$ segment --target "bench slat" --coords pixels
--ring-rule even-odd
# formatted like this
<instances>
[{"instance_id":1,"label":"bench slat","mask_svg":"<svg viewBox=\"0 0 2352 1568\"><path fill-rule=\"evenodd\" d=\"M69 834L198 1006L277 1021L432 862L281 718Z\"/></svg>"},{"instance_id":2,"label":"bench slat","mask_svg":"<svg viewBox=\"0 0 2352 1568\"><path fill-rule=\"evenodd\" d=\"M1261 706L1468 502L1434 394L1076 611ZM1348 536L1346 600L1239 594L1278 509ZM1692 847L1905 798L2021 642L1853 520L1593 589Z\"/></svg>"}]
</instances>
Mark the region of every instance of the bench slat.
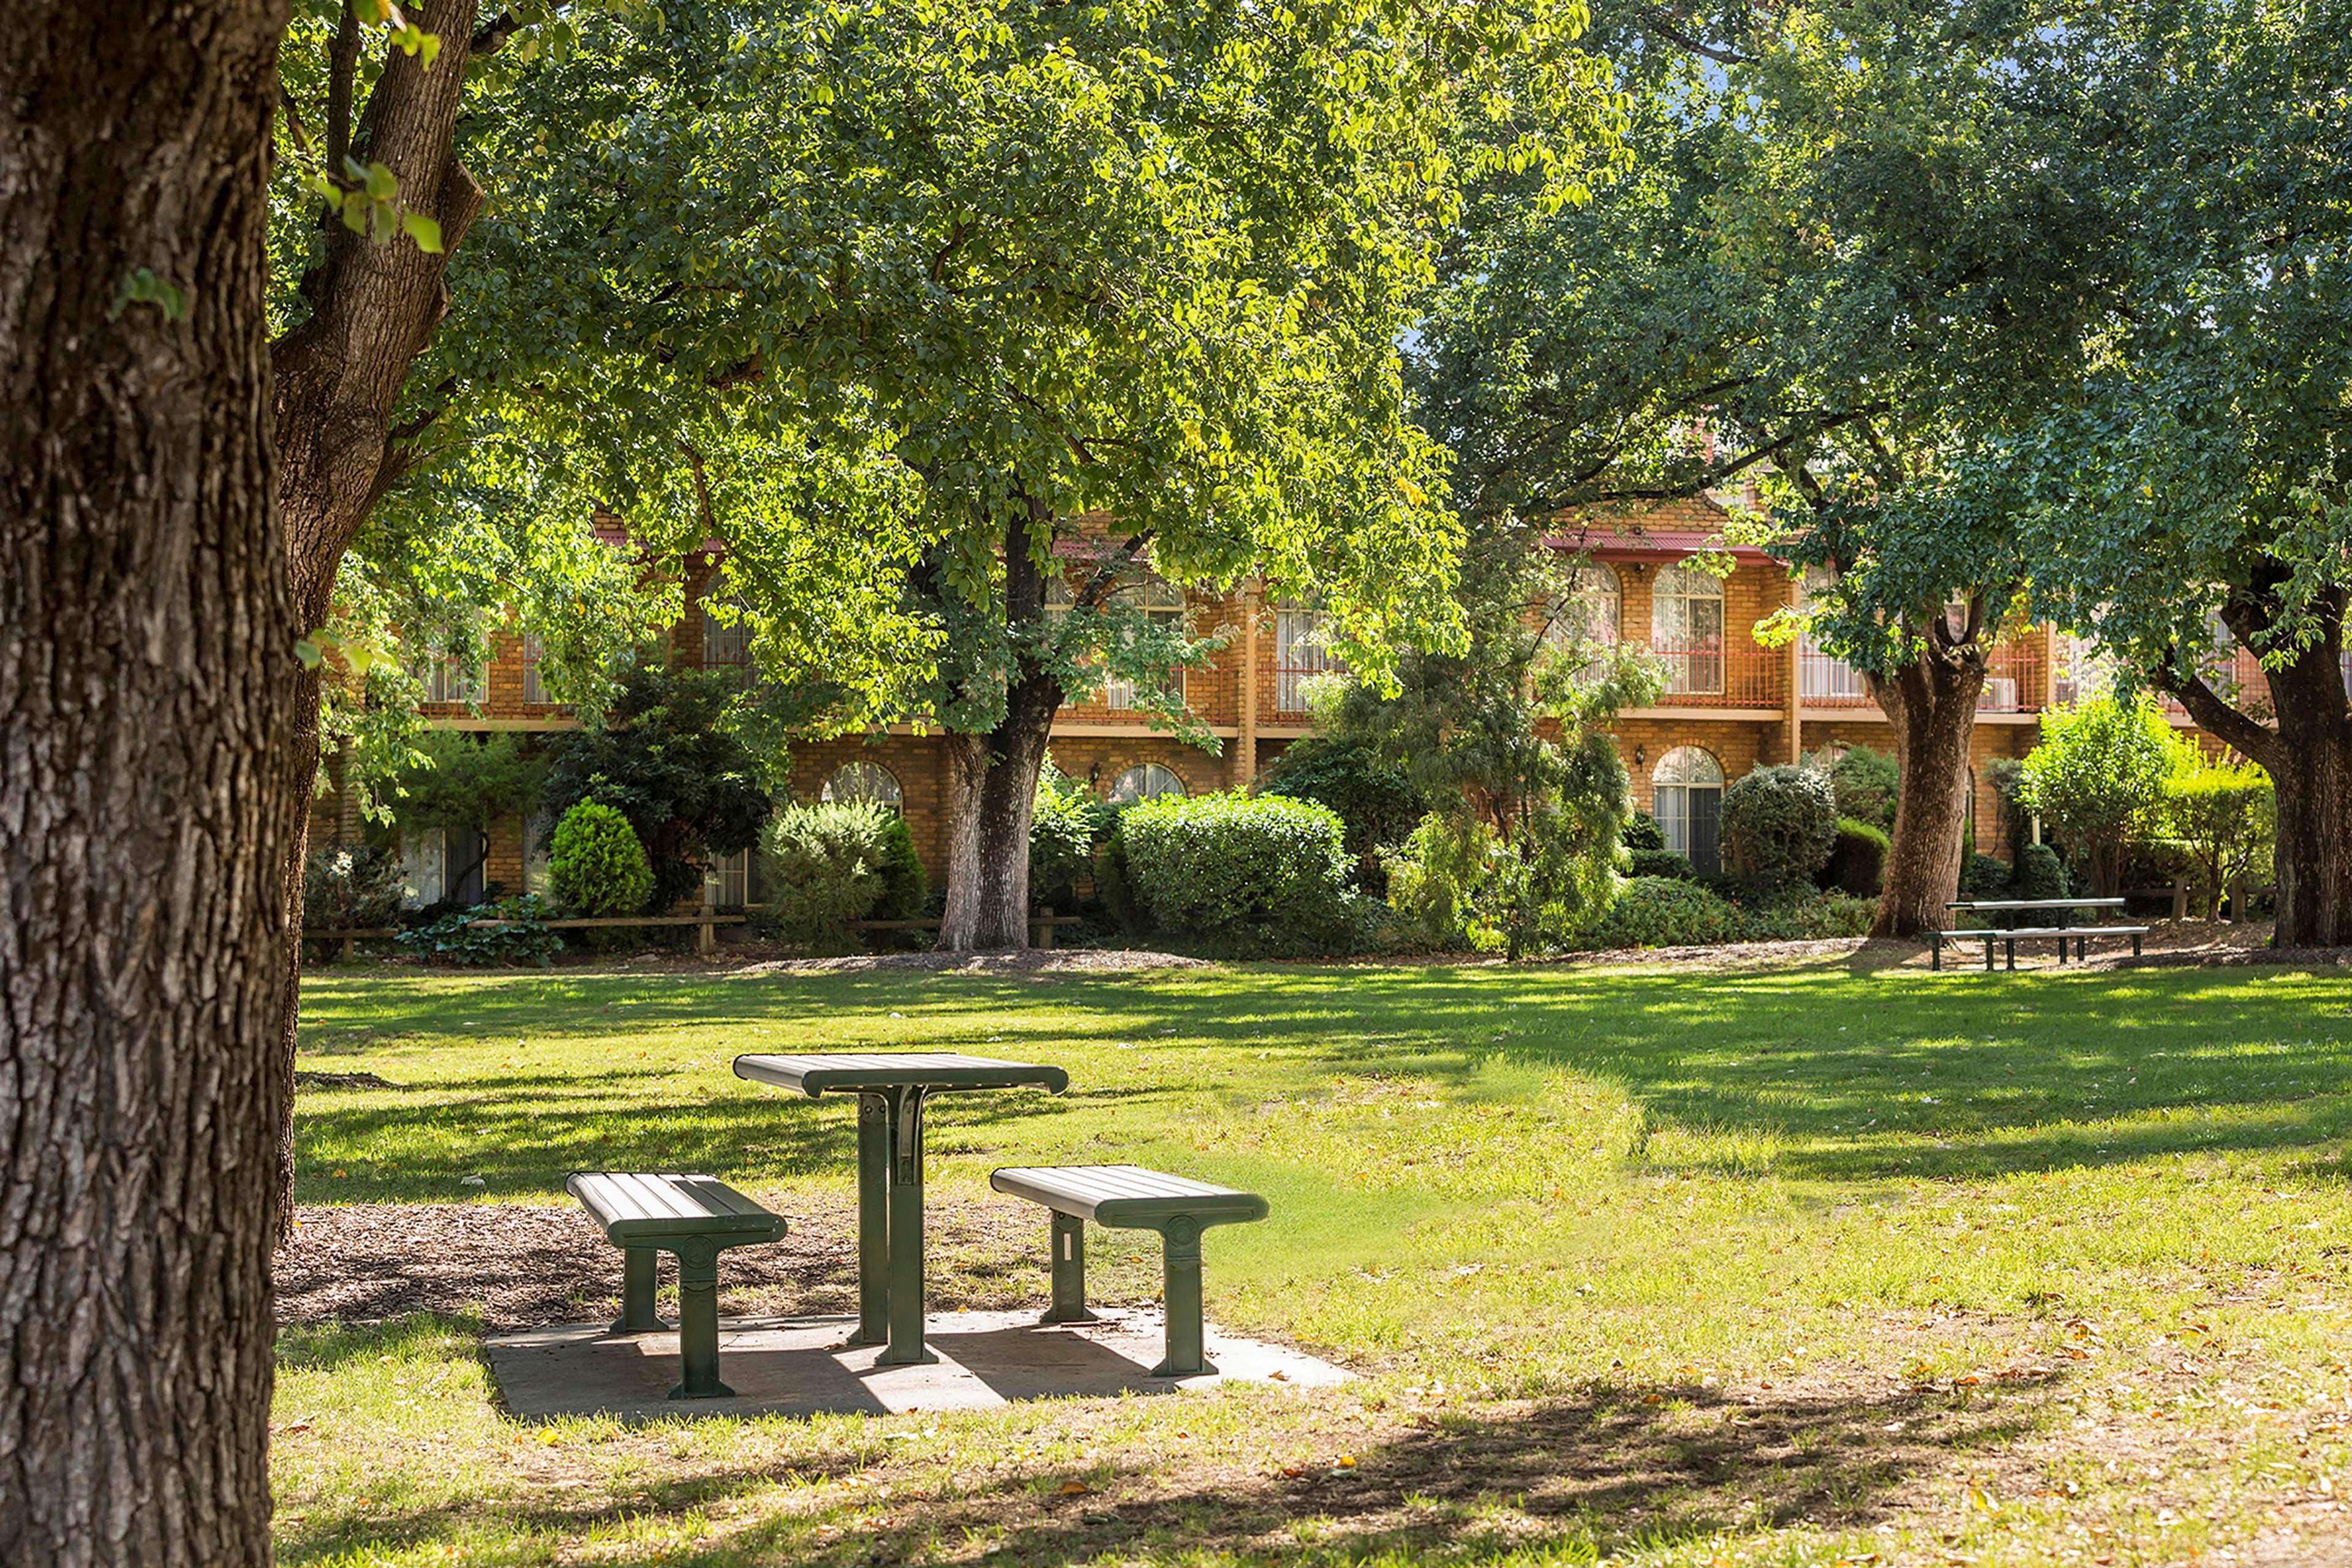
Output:
<instances>
[{"instance_id":1,"label":"bench slat","mask_svg":"<svg viewBox=\"0 0 2352 1568\"><path fill-rule=\"evenodd\" d=\"M1112 1227L1147 1226L1178 1215L1192 1215L1211 1224L1261 1219L1270 1211L1266 1200L1259 1195L1130 1165L1055 1167L1007 1167L991 1173L992 1189Z\"/></svg>"},{"instance_id":2,"label":"bench slat","mask_svg":"<svg viewBox=\"0 0 2352 1568\"><path fill-rule=\"evenodd\" d=\"M738 1237L773 1239L784 1234L783 1219L716 1178L704 1174L670 1173L575 1172L567 1178L566 1190L581 1202L611 1241L620 1246L645 1239L689 1236Z\"/></svg>"}]
</instances>

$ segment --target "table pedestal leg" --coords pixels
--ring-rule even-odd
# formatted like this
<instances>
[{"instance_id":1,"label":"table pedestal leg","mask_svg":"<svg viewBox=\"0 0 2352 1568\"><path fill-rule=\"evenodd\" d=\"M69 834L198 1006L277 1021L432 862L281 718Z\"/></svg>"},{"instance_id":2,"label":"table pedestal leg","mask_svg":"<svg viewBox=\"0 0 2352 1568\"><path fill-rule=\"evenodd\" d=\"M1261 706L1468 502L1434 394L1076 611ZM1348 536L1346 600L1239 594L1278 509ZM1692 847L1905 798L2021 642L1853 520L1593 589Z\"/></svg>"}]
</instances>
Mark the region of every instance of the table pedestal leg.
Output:
<instances>
[{"instance_id":1,"label":"table pedestal leg","mask_svg":"<svg viewBox=\"0 0 2352 1568\"><path fill-rule=\"evenodd\" d=\"M938 1359L924 1345L922 1089L894 1090L889 1099L887 1344L877 1361L883 1365L929 1363Z\"/></svg>"},{"instance_id":2,"label":"table pedestal leg","mask_svg":"<svg viewBox=\"0 0 2352 1568\"><path fill-rule=\"evenodd\" d=\"M848 1342L854 1345L880 1345L887 1342L889 1330L888 1219L890 1171L891 1116L887 1096L868 1092L858 1097L858 1217L859 1328Z\"/></svg>"}]
</instances>

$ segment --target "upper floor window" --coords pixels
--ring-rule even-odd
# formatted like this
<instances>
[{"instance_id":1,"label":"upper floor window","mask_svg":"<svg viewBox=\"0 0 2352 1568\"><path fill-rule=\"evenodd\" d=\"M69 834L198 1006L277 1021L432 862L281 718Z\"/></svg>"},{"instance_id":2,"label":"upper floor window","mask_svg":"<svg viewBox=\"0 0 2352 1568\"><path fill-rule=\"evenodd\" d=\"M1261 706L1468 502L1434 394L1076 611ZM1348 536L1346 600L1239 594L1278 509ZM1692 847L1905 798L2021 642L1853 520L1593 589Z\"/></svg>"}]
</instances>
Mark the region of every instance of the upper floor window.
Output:
<instances>
[{"instance_id":1,"label":"upper floor window","mask_svg":"<svg viewBox=\"0 0 2352 1568\"><path fill-rule=\"evenodd\" d=\"M1718 694L1725 690L1725 604L1722 580L1694 567L1677 563L1659 571L1653 591L1652 647L1667 663L1669 694Z\"/></svg>"},{"instance_id":2,"label":"upper floor window","mask_svg":"<svg viewBox=\"0 0 2352 1568\"><path fill-rule=\"evenodd\" d=\"M522 689L522 701L527 704L545 704L551 701L544 686L541 674L543 645L536 633L525 633L521 638Z\"/></svg>"},{"instance_id":3,"label":"upper floor window","mask_svg":"<svg viewBox=\"0 0 2352 1568\"><path fill-rule=\"evenodd\" d=\"M485 673L479 667L469 667L466 661L453 654L442 653L434 655L419 673L425 688L425 701L435 703L459 703L478 704L486 700L487 687Z\"/></svg>"},{"instance_id":4,"label":"upper floor window","mask_svg":"<svg viewBox=\"0 0 2352 1568\"><path fill-rule=\"evenodd\" d=\"M1185 626L1186 600L1183 589L1156 577L1147 576L1130 582L1117 590L1113 597L1125 607L1140 612L1153 630L1181 634ZM1129 679L1113 678L1106 684L1106 705L1112 710L1130 710L1139 707L1139 682ZM1179 667L1156 679L1149 689L1169 705L1182 701L1183 670Z\"/></svg>"},{"instance_id":5,"label":"upper floor window","mask_svg":"<svg viewBox=\"0 0 2352 1568\"><path fill-rule=\"evenodd\" d=\"M739 669L748 668L752 627L748 620L739 617L723 622L713 615L713 602L706 600L700 607L702 647L702 664L705 668L730 668ZM739 612L742 607L739 601L726 600L723 606Z\"/></svg>"},{"instance_id":6,"label":"upper floor window","mask_svg":"<svg viewBox=\"0 0 2352 1568\"><path fill-rule=\"evenodd\" d=\"M1307 710L1306 683L1317 676L1339 672L1344 668L1324 643L1324 617L1320 612L1293 607L1278 608L1276 618L1276 709L1285 712L1302 712Z\"/></svg>"},{"instance_id":7,"label":"upper floor window","mask_svg":"<svg viewBox=\"0 0 2352 1568\"><path fill-rule=\"evenodd\" d=\"M1173 770L1158 763L1142 763L1128 768L1117 776L1108 797L1113 804L1125 805L1147 798L1162 795L1181 795L1187 793L1183 781Z\"/></svg>"},{"instance_id":8,"label":"upper floor window","mask_svg":"<svg viewBox=\"0 0 2352 1568\"><path fill-rule=\"evenodd\" d=\"M877 805L896 813L903 808L901 784L888 769L870 761L857 760L843 764L829 776L820 795L825 803Z\"/></svg>"},{"instance_id":9,"label":"upper floor window","mask_svg":"<svg viewBox=\"0 0 2352 1568\"><path fill-rule=\"evenodd\" d=\"M1619 642L1622 632L1622 588L1615 570L1600 562L1580 561L1569 569L1563 584L1548 604L1543 640L1549 646L1604 647Z\"/></svg>"},{"instance_id":10,"label":"upper floor window","mask_svg":"<svg viewBox=\"0 0 2352 1568\"><path fill-rule=\"evenodd\" d=\"M1800 637L1800 692L1802 699L1811 701L1850 703L1867 700L1867 687L1862 673L1843 660L1822 650L1809 625ZM1836 580L1832 571L1819 564L1806 567L1797 585L1797 604L1801 607L1830 589Z\"/></svg>"}]
</instances>

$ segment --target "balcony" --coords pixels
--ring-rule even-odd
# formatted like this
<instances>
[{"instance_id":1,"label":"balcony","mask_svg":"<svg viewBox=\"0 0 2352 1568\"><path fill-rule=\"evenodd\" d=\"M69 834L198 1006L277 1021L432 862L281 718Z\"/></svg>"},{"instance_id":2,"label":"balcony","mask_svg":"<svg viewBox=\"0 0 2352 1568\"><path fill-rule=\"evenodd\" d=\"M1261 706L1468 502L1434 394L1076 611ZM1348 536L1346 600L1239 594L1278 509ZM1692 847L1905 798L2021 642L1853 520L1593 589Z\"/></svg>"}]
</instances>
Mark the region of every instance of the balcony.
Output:
<instances>
[{"instance_id":1,"label":"balcony","mask_svg":"<svg viewBox=\"0 0 2352 1568\"><path fill-rule=\"evenodd\" d=\"M1799 677L1801 706L1806 709L1860 709L1875 707L1862 673L1843 660L1809 647L1801 649Z\"/></svg>"},{"instance_id":2,"label":"balcony","mask_svg":"<svg viewBox=\"0 0 2352 1568\"><path fill-rule=\"evenodd\" d=\"M1665 690L1657 702L1659 707L1777 708L1783 704L1785 653L1748 643L1733 644L1718 637L1664 646L1654 643L1647 651L1664 665L1668 678Z\"/></svg>"},{"instance_id":3,"label":"balcony","mask_svg":"<svg viewBox=\"0 0 2352 1568\"><path fill-rule=\"evenodd\" d=\"M2039 711L2042 706L2042 649L2032 644L2011 643L1997 646L1989 656L1987 678L1979 696L1978 708L1980 712L2023 713Z\"/></svg>"}]
</instances>

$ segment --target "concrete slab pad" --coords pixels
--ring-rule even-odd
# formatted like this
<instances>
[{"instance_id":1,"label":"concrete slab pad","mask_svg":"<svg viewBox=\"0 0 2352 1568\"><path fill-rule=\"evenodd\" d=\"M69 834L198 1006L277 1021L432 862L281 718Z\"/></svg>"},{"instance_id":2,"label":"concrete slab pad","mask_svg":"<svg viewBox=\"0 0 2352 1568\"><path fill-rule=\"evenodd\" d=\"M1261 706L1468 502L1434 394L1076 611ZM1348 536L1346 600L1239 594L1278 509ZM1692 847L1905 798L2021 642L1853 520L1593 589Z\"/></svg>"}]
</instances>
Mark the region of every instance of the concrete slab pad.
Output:
<instances>
[{"instance_id":1,"label":"concrete slab pad","mask_svg":"<svg viewBox=\"0 0 2352 1568\"><path fill-rule=\"evenodd\" d=\"M1205 1348L1217 1373L1186 1380L1150 1376L1162 1353L1162 1322L1157 1310L1107 1310L1097 1323L1039 1327L1034 1311L936 1313L927 1320L927 1342L939 1358L933 1365L878 1367L878 1348L845 1346L855 1317L726 1319L720 1324L720 1373L736 1398L671 1402L666 1395L679 1375L676 1332L616 1337L603 1324L566 1325L491 1337L486 1345L492 1373L511 1414L523 1418L596 1414L633 1421L678 1416L910 1412L982 1408L1036 1398L1171 1393L1250 1382L1300 1387L1327 1386L1352 1379L1348 1370L1294 1350L1206 1329Z\"/></svg>"}]
</instances>

